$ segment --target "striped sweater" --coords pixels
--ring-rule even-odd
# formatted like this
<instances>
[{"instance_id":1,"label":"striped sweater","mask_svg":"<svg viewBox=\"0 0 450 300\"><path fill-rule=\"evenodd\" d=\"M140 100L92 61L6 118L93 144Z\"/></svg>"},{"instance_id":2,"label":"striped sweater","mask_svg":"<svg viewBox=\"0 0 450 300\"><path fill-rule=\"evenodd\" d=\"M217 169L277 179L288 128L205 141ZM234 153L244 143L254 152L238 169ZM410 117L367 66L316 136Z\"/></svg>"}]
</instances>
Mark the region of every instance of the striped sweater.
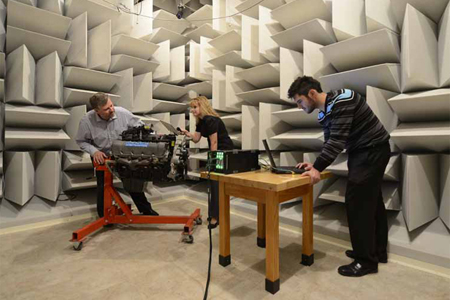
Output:
<instances>
[{"instance_id":1,"label":"striped sweater","mask_svg":"<svg viewBox=\"0 0 450 300\"><path fill-rule=\"evenodd\" d=\"M332 163L345 147L350 154L353 151L369 147L387 142L391 138L379 120L368 105L365 98L352 90L346 89L340 90L332 91L327 94L325 106L325 111L320 111L318 115L318 121L323 127L325 139L321 153L314 163L314 168L321 172Z\"/></svg>"}]
</instances>

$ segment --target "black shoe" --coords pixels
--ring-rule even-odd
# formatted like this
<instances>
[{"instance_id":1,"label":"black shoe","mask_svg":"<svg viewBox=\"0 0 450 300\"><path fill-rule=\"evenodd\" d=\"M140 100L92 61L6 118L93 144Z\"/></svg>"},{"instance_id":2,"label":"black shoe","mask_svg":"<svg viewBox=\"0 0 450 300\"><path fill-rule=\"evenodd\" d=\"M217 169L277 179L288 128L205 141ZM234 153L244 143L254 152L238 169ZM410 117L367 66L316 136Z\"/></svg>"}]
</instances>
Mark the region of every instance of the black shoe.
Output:
<instances>
[{"instance_id":1,"label":"black shoe","mask_svg":"<svg viewBox=\"0 0 450 300\"><path fill-rule=\"evenodd\" d=\"M159 216L159 214L154 210L150 208L151 209L147 212L143 213L144 215Z\"/></svg>"},{"instance_id":2,"label":"black shoe","mask_svg":"<svg viewBox=\"0 0 450 300\"><path fill-rule=\"evenodd\" d=\"M367 275L368 274L375 273L379 272L377 267L373 268L364 267L359 263L355 261L354 262L348 265L340 266L338 269L338 273L343 276L354 277L359 277Z\"/></svg>"},{"instance_id":3,"label":"black shoe","mask_svg":"<svg viewBox=\"0 0 450 300\"><path fill-rule=\"evenodd\" d=\"M208 224L208 229L215 229L219 224L218 220L217 222L213 224L211 223Z\"/></svg>"},{"instance_id":4,"label":"black shoe","mask_svg":"<svg viewBox=\"0 0 450 300\"><path fill-rule=\"evenodd\" d=\"M351 250L346 250L345 252L346 256L350 258L355 259L355 256L353 251ZM381 263L387 263L388 261L386 256L386 258L382 257L384 258L378 258L378 262Z\"/></svg>"}]
</instances>

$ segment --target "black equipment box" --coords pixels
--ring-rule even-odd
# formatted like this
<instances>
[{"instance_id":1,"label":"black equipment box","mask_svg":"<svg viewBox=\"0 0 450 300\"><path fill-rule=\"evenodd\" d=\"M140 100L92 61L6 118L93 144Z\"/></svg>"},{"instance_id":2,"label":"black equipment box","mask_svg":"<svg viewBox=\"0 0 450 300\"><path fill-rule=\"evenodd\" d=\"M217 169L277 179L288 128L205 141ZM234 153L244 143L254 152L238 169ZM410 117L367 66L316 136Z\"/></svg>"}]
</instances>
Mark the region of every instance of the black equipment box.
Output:
<instances>
[{"instance_id":1,"label":"black equipment box","mask_svg":"<svg viewBox=\"0 0 450 300\"><path fill-rule=\"evenodd\" d=\"M230 174L243 172L252 171L260 169L258 161L259 151L255 150L220 150L216 151L208 151L208 165L210 166L209 170L213 172L226 174Z\"/></svg>"}]
</instances>

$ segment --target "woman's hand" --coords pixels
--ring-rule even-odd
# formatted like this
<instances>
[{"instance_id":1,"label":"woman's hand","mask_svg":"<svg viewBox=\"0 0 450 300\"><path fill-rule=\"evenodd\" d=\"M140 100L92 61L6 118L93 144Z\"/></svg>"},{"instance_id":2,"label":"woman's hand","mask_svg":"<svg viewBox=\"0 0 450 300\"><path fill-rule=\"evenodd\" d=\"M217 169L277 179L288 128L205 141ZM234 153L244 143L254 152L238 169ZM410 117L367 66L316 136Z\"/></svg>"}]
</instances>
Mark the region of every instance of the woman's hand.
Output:
<instances>
[{"instance_id":1,"label":"woman's hand","mask_svg":"<svg viewBox=\"0 0 450 300\"><path fill-rule=\"evenodd\" d=\"M181 129L182 134L187 136L188 137L192 137L190 132L185 129Z\"/></svg>"}]
</instances>

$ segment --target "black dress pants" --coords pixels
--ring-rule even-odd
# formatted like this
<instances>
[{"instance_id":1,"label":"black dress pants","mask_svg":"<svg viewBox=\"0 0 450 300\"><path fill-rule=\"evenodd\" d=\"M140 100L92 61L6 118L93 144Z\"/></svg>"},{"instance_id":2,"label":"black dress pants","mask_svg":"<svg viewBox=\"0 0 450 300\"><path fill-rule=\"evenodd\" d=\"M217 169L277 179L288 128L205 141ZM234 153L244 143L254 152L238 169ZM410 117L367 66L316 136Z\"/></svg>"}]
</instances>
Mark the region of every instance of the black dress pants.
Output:
<instances>
[{"instance_id":1,"label":"black dress pants","mask_svg":"<svg viewBox=\"0 0 450 300\"><path fill-rule=\"evenodd\" d=\"M356 261L365 267L374 268L378 266L378 259L387 259L388 229L387 216L383 200L381 188L385 170L390 158L390 147L388 142L378 146L355 151L348 154L348 166L349 174L345 198L346 208L351 241Z\"/></svg>"},{"instance_id":2,"label":"black dress pants","mask_svg":"<svg viewBox=\"0 0 450 300\"><path fill-rule=\"evenodd\" d=\"M103 217L104 213L104 171L96 170L97 186L97 210L99 217ZM129 193L132 199L139 211L141 213L145 215L150 215L152 210L151 205L147 200L146 196L145 196L144 192L139 192L137 193Z\"/></svg>"}]
</instances>

